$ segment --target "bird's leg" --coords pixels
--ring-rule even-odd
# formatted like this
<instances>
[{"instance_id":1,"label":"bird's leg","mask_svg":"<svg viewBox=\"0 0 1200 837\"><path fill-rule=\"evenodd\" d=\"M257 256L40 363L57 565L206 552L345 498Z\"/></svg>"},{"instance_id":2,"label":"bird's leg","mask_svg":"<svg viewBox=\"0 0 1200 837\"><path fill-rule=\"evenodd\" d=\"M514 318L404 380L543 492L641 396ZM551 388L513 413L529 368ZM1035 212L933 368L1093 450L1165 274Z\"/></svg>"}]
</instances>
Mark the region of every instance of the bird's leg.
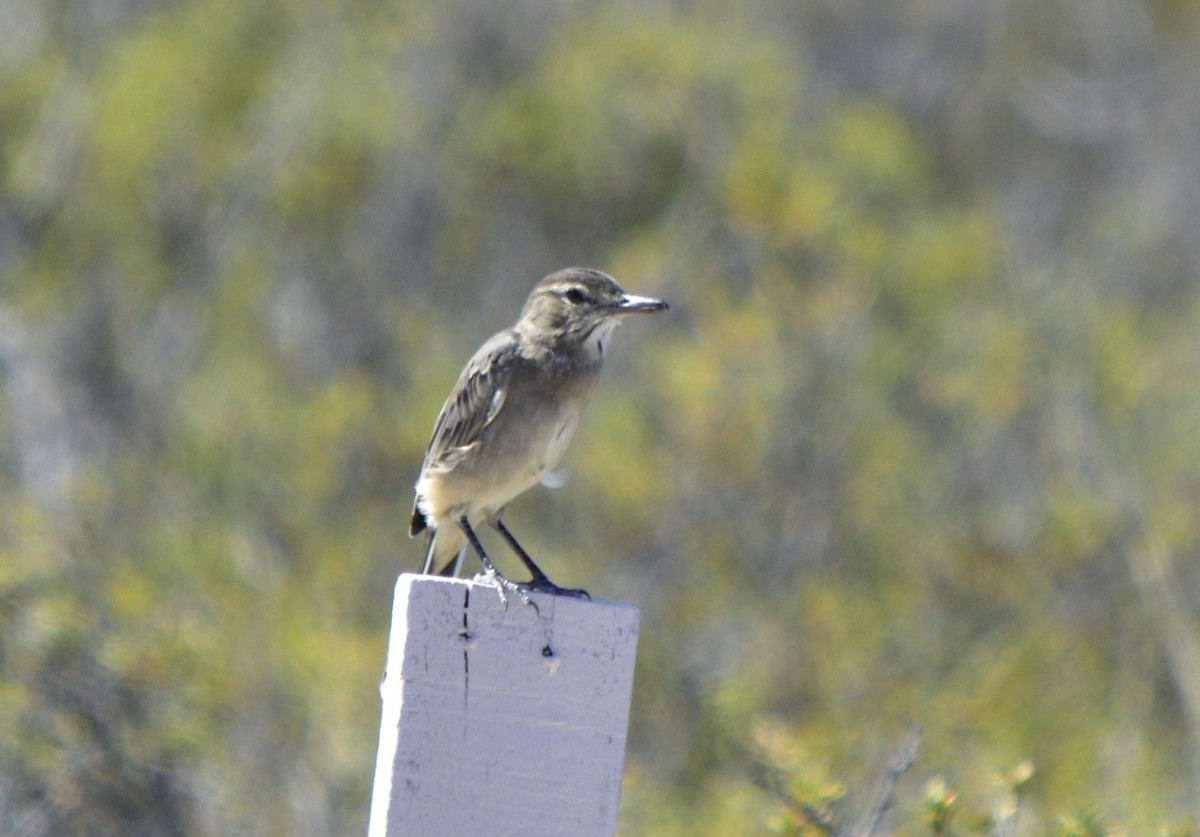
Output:
<instances>
[{"instance_id":1,"label":"bird's leg","mask_svg":"<svg viewBox=\"0 0 1200 837\"><path fill-rule=\"evenodd\" d=\"M458 524L465 534L480 559L485 571L485 575L494 580L500 589L502 598L506 590L516 593L525 604L533 604L522 586L511 581L501 574L487 555L465 515L458 520Z\"/></svg>"},{"instance_id":2,"label":"bird's leg","mask_svg":"<svg viewBox=\"0 0 1200 837\"><path fill-rule=\"evenodd\" d=\"M536 564L503 523L502 512L489 520L490 524L496 529L525 565L531 574L531 580L520 585L523 589L577 598L592 598L585 590L560 587L552 582Z\"/></svg>"}]
</instances>

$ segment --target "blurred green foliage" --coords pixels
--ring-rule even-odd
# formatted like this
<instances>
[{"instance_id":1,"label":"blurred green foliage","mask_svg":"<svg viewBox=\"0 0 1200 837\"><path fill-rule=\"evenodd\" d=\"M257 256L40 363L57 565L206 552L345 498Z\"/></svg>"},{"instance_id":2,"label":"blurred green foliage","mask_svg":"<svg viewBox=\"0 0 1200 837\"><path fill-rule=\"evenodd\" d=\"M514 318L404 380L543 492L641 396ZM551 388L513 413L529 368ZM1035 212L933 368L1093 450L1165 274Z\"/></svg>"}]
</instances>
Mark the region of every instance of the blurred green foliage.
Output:
<instances>
[{"instance_id":1,"label":"blurred green foliage","mask_svg":"<svg viewBox=\"0 0 1200 837\"><path fill-rule=\"evenodd\" d=\"M1015 4L985 14L978 4L752 4L350 3L334 8L301 0L50 4L16 0L0 16L0 318L0 831L27 834L346 834L365 830L393 578L420 560L406 533L411 488L435 414L461 363L489 333L511 322L538 277L572 263L608 269L631 290L670 299L671 316L626 327L571 455L568 487L521 498L507 518L555 579L642 607L642 633L622 816L623 834L1191 834L1200 811L1200 631L1197 627L1200 369L1195 213L1200 17L1183 3ZM915 764L888 768L908 729L922 730Z\"/></svg>"}]
</instances>

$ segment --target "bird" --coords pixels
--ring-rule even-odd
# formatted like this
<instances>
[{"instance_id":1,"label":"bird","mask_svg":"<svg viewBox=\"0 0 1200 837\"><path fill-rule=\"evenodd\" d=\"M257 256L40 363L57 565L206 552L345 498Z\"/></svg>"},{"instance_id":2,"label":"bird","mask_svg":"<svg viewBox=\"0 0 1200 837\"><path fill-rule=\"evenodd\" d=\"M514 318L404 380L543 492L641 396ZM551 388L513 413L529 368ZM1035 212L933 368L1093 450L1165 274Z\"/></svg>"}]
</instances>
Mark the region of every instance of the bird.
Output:
<instances>
[{"instance_id":1,"label":"bird","mask_svg":"<svg viewBox=\"0 0 1200 837\"><path fill-rule=\"evenodd\" d=\"M438 415L416 484L409 537L426 534L425 555L421 573L458 576L468 544L476 552L488 577L504 591L514 591L528 602L528 590L590 599L585 590L556 586L542 571L505 525L502 518L511 500L540 482L551 482L596 383L613 330L626 316L669 310L664 300L628 294L612 276L595 269L575 267L552 272L533 287L515 324L489 338L468 361ZM481 544L474 528L485 522L497 531L530 573L530 581L515 584L500 573Z\"/></svg>"}]
</instances>

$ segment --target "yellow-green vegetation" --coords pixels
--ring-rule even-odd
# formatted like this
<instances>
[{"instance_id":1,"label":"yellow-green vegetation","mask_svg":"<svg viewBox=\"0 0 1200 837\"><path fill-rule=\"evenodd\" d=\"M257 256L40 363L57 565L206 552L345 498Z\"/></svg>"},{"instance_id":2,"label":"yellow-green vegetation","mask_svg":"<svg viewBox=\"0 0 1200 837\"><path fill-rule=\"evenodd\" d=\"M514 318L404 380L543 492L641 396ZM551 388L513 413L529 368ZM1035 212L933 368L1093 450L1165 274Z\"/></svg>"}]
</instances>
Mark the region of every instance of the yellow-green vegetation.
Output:
<instances>
[{"instance_id":1,"label":"yellow-green vegetation","mask_svg":"<svg viewBox=\"0 0 1200 837\"><path fill-rule=\"evenodd\" d=\"M7 4L0 11L0 407L0 833L330 835L365 831L393 579L421 557L406 533L413 483L435 415L461 364L487 334L509 323L539 276L572 263L605 268L632 290L669 299L671 314L625 327L569 459L568 486L522 497L507 518L553 578L643 608L621 827L623 834L1193 835L1200 811L1200 345L1194 125L1200 21L1187 3L1016 4L978 15L945 3L543 4L181 0L164 4Z\"/></svg>"}]
</instances>

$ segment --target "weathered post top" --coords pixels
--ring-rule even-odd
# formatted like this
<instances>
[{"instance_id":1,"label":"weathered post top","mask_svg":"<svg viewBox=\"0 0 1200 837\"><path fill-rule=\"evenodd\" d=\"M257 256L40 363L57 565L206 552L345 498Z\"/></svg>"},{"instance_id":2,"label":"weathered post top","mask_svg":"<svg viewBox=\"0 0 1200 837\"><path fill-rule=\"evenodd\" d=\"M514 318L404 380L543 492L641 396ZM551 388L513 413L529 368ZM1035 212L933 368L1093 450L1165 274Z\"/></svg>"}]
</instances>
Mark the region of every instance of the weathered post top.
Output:
<instances>
[{"instance_id":1,"label":"weathered post top","mask_svg":"<svg viewBox=\"0 0 1200 837\"><path fill-rule=\"evenodd\" d=\"M493 586L461 580L404 573L396 583L386 674L382 684L383 710L368 837L411 835L613 835L616 827L639 619L636 607L533 593L534 608L510 594L506 603Z\"/></svg>"}]
</instances>

